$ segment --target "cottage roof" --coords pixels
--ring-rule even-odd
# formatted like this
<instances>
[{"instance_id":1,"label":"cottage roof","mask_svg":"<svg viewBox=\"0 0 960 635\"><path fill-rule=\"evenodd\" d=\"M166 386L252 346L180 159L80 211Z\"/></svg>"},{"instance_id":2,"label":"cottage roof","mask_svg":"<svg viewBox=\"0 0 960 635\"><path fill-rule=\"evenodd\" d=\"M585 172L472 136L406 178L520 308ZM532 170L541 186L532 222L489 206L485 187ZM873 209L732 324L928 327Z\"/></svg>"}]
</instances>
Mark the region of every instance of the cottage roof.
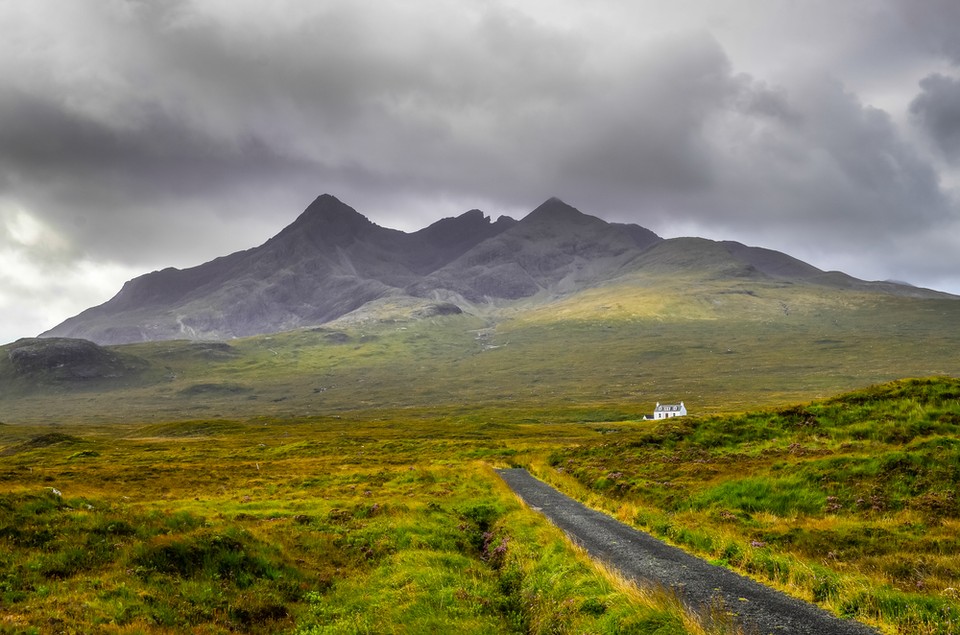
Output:
<instances>
[{"instance_id":1,"label":"cottage roof","mask_svg":"<svg viewBox=\"0 0 960 635\"><path fill-rule=\"evenodd\" d=\"M684 403L682 401L678 404L661 404L658 402L655 409L655 412L677 412L681 411L684 407Z\"/></svg>"}]
</instances>

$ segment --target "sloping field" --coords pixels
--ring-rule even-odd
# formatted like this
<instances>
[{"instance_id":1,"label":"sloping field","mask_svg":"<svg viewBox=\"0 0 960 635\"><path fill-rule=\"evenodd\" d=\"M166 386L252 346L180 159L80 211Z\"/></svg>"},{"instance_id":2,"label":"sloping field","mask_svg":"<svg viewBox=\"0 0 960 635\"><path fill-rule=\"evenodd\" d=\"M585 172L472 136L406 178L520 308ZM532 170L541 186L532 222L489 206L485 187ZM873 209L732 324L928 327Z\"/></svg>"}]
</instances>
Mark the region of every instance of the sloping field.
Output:
<instances>
[{"instance_id":1,"label":"sloping field","mask_svg":"<svg viewBox=\"0 0 960 635\"><path fill-rule=\"evenodd\" d=\"M29 422L109 421L264 416L299 417L367 411L418 411L429 417L502 406L504 422L520 418L574 420L636 418L659 401L686 401L694 412L730 412L812 399L905 376L960 375L960 331L960 300L920 299L755 279L734 280L676 276L649 278L630 273L623 281L540 304L513 303L489 313L414 318L394 306L322 327L220 343L159 342L110 348L137 362L136 373L110 381L62 380L35 370L30 378L17 377L5 356L0 356L0 402L3 420Z\"/></svg>"}]
</instances>

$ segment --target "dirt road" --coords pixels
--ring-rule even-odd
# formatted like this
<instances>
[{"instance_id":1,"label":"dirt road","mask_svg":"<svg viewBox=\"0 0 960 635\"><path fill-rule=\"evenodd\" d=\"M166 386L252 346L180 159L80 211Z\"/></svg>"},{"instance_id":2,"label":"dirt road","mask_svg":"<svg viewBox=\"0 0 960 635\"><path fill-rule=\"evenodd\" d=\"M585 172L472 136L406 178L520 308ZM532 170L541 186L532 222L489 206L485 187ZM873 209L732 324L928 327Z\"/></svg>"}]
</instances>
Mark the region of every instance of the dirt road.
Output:
<instances>
[{"instance_id":1,"label":"dirt road","mask_svg":"<svg viewBox=\"0 0 960 635\"><path fill-rule=\"evenodd\" d=\"M696 607L709 606L717 597L721 598L725 607L736 614L748 631L764 635L877 635L876 631L858 622L840 619L813 605L793 598L725 569L705 562L597 511L588 508L532 476L524 469L503 469L496 471L528 506L541 513L583 547L594 558L618 570L641 585L660 585L674 589L686 604Z\"/></svg>"}]
</instances>

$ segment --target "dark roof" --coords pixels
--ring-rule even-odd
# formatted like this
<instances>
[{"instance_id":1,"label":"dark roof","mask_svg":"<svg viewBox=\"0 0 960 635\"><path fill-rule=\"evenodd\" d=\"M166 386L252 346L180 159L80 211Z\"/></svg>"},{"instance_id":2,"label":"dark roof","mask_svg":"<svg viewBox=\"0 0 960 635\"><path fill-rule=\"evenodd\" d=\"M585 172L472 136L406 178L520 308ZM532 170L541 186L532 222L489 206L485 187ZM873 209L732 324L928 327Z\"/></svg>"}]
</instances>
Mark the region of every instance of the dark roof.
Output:
<instances>
[{"instance_id":1,"label":"dark roof","mask_svg":"<svg viewBox=\"0 0 960 635\"><path fill-rule=\"evenodd\" d=\"M660 404L655 408L655 412L672 411L681 411L681 404Z\"/></svg>"}]
</instances>

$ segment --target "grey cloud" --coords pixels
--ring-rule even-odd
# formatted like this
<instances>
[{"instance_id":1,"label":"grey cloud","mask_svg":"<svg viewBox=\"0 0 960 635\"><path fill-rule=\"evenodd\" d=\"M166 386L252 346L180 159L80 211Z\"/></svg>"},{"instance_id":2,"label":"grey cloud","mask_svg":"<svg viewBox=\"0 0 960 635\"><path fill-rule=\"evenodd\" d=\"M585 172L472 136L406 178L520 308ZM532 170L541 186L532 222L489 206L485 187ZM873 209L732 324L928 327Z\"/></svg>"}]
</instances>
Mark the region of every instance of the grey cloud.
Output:
<instances>
[{"instance_id":1,"label":"grey cloud","mask_svg":"<svg viewBox=\"0 0 960 635\"><path fill-rule=\"evenodd\" d=\"M288 179L316 167L311 164L278 154L255 138L226 142L208 137L201 131L189 128L160 112L144 112L139 128L129 129L113 127L36 97L8 94L0 106L0 170L7 184L5 195L23 200L29 209L73 238L76 249L131 257L146 246L133 244L122 238L141 232L161 238L163 227L171 227L171 235L181 231L193 211L182 205L186 201L201 201L217 195L229 197L229 191L278 178Z\"/></svg>"},{"instance_id":2,"label":"grey cloud","mask_svg":"<svg viewBox=\"0 0 960 635\"><path fill-rule=\"evenodd\" d=\"M960 22L960 4L953 0L894 0L894 4L898 10L898 14L905 24L912 29L915 38L927 49L947 58L955 65L960 65L960 31L957 27Z\"/></svg>"},{"instance_id":3,"label":"grey cloud","mask_svg":"<svg viewBox=\"0 0 960 635\"><path fill-rule=\"evenodd\" d=\"M935 170L904 141L887 113L865 105L836 82L822 82L804 91L804 111L808 120L801 130L810 140L809 156L821 156L828 161L827 167L836 167L836 184L850 194L845 199L845 206L833 210L848 217L848 210L857 212L849 215L856 221L882 221L884 227L895 230L928 225L948 213L947 201L941 192Z\"/></svg>"},{"instance_id":4,"label":"grey cloud","mask_svg":"<svg viewBox=\"0 0 960 635\"><path fill-rule=\"evenodd\" d=\"M625 63L619 73L580 97L569 129L555 128L543 131L544 142L556 134L567 140L560 155L537 155L544 165L554 168L554 186L577 191L582 196L603 205L613 191L618 199L676 191L702 191L709 188L714 178L702 132L705 124L713 112L721 109L737 88L724 53L712 38L700 35L660 44L656 53L650 49L642 59Z\"/></svg>"},{"instance_id":5,"label":"grey cloud","mask_svg":"<svg viewBox=\"0 0 960 635\"><path fill-rule=\"evenodd\" d=\"M372 186L454 190L474 197L495 191L508 204L580 183L602 193L612 175L615 185L633 183L632 190L701 187L709 181L708 166L700 158L698 122L730 89L729 64L715 41L702 35L657 44L629 59L591 60L584 40L547 29L512 11L484 11L476 20L458 20L439 29L429 23L412 43L402 36L395 47L374 40L385 19L336 6L297 27L293 40L256 40L246 33L224 33L219 25L198 19L158 20L166 26L140 29L153 34L152 46L164 51L166 66L147 92L167 109L178 108L165 95L188 91L195 99L182 119L215 135L258 134L272 146L284 147L318 166L364 173L359 182ZM216 165L195 173L206 176Z\"/></svg>"},{"instance_id":6,"label":"grey cloud","mask_svg":"<svg viewBox=\"0 0 960 635\"><path fill-rule=\"evenodd\" d=\"M396 46L375 39L387 18L336 3L294 27L290 38L266 38L190 13L191 4L182 3L167 12L135 15L132 27L152 50L141 91L126 96L124 120L115 125L37 98L1 112L10 169L29 170L44 186L33 194L48 209L82 211L91 221L81 241L104 249L117 248L103 223L126 233L162 214L167 219L152 235L175 235L186 219L196 223L197 207L235 198L252 184L285 183L309 201L311 187L333 190L366 212L372 202L388 218L390 193L444 191L461 198L483 197L516 208L552 193L583 202L599 213L639 208L737 227L756 222L847 225L846 234L862 233L865 219L905 223L911 195L940 206L932 173L905 150L883 113L861 106L836 83L811 81L792 92L735 74L721 45L704 31L662 38L615 59L598 56L580 36L552 31L513 12L487 11L474 20L455 21L444 31L425 24L415 38L400 38Z\"/></svg>"},{"instance_id":7,"label":"grey cloud","mask_svg":"<svg viewBox=\"0 0 960 635\"><path fill-rule=\"evenodd\" d=\"M766 86L741 77L739 96L730 108L715 113L711 125L704 127L715 181L707 191L692 197L687 191L676 192L661 205L710 236L732 237L779 249L830 268L860 262L857 274L870 276L888 270L890 276L910 277L904 248L958 219L958 205L941 190L936 171L906 143L888 114L864 105L835 79L813 76L771 94ZM777 103L777 107L756 109L757 91ZM937 267L946 275L959 263L940 258ZM914 259L914 273L929 275Z\"/></svg>"},{"instance_id":8,"label":"grey cloud","mask_svg":"<svg viewBox=\"0 0 960 635\"><path fill-rule=\"evenodd\" d=\"M910 103L910 111L920 126L947 159L954 162L960 161L960 80L939 74L932 74L920 81L921 93Z\"/></svg>"},{"instance_id":9,"label":"grey cloud","mask_svg":"<svg viewBox=\"0 0 960 635\"><path fill-rule=\"evenodd\" d=\"M33 0L45 13L40 41L57 40L62 58L18 32L20 50L30 51L31 74L0 64L0 140L0 192L63 233L75 251L143 267L182 266L257 244L287 223L319 193L331 192L381 223L411 229L477 205L489 213L522 213L555 194L594 214L660 227L683 222L717 238L755 237L756 242L786 249L806 245L873 258L879 246L894 250L894 236L919 235L956 218L958 206L942 192L936 171L907 144L894 121L828 76L756 78L738 72L722 42L701 26L633 38L644 11L626 12L621 34L553 26L503 2L377 3L366 0L276 4L232 2L228 11L192 1L95 3L76 16L64 5ZM954 35L946 28L955 2L932 2L908 24L889 18L906 0L894 0L868 22L874 30L857 36L858 65L882 48L894 60L924 45L935 55L949 55ZM918 121L943 139L952 85L927 87L915 103ZM803 35L834 18L825 2L803 12ZM850 50L842 23L825 30L829 52ZM911 41L892 42L894 33L914 33Z\"/></svg>"},{"instance_id":10,"label":"grey cloud","mask_svg":"<svg viewBox=\"0 0 960 635\"><path fill-rule=\"evenodd\" d=\"M513 123L523 128L524 112L536 117L539 102L561 102L580 76L570 72L579 45L539 27L515 13L486 12L477 20L412 28L416 37L376 38L399 26L388 23L394 8L377 6L377 11L354 11L351 3L327 3L322 10L271 36L223 24L188 2L158 8L155 3L136 3L131 14L107 16L125 28L115 56L100 59L115 91L103 97L86 87L52 85L42 72L34 82L22 79L19 92L5 91L1 113L5 168L20 175L21 193L42 199L44 215L60 209L106 217L142 212L145 219L157 210L157 202L229 196L230 187L286 182L309 202L312 189L330 183L329 189L401 188L481 189L475 180L494 181L510 175L497 136L507 134L498 120L505 112L517 113ZM124 49L135 38L136 50ZM85 108L67 107L79 101Z\"/></svg>"},{"instance_id":11,"label":"grey cloud","mask_svg":"<svg viewBox=\"0 0 960 635\"><path fill-rule=\"evenodd\" d=\"M740 85L735 106L735 110L747 115L761 119L779 120L785 124L794 125L802 123L802 116L790 103L789 96L782 87L770 87L765 82L753 80L749 75L741 75L737 78Z\"/></svg>"}]
</instances>

